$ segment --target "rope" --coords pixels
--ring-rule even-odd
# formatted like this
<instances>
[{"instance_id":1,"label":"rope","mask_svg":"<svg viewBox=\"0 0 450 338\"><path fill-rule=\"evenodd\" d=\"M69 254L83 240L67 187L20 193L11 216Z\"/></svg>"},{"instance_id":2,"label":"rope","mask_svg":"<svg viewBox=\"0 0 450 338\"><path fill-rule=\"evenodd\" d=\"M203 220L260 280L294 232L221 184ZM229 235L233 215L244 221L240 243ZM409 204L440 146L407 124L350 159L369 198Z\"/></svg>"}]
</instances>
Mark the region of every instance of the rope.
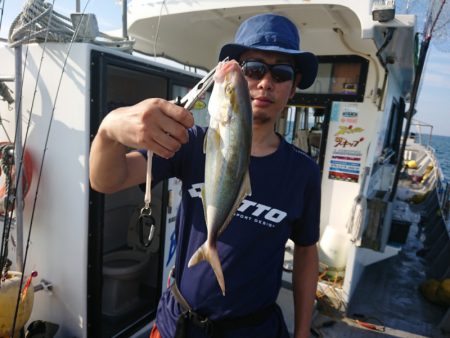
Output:
<instances>
[{"instance_id":1,"label":"rope","mask_svg":"<svg viewBox=\"0 0 450 338\"><path fill-rule=\"evenodd\" d=\"M151 189L152 173L151 175L152 169L152 162L153 154L154 153L149 150L147 152L147 163L146 180L146 184L144 200L145 206L143 207L150 208L151 204Z\"/></svg>"},{"instance_id":2,"label":"rope","mask_svg":"<svg viewBox=\"0 0 450 338\"><path fill-rule=\"evenodd\" d=\"M24 44L34 42L53 42L88 41L95 44L110 47L114 47L126 51L132 51L135 41L122 38L115 37L99 32L98 36L106 40L96 40L96 39L81 33L81 31L74 28L75 24L71 19L53 10L53 5L48 3L43 0L28 0L22 11L14 20L9 31L8 40L11 48L19 44ZM81 21L84 21L85 16Z\"/></svg>"}]
</instances>

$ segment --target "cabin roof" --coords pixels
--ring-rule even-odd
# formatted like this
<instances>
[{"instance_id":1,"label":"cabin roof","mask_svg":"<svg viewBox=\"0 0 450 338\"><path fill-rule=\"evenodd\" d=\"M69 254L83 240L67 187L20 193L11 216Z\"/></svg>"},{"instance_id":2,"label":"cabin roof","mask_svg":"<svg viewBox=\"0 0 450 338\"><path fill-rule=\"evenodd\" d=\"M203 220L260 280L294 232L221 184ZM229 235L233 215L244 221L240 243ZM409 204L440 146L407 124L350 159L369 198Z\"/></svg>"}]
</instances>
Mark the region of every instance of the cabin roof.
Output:
<instances>
[{"instance_id":1,"label":"cabin roof","mask_svg":"<svg viewBox=\"0 0 450 338\"><path fill-rule=\"evenodd\" d=\"M385 23L373 21L371 11L371 1L352 0L324 1L291 1L283 0L273 1L261 0L257 2L237 0L219 1L215 0L161 1L135 0L129 4L128 27L128 35L136 40L135 49L149 55L163 56L177 61L183 64L203 69L210 69L216 65L221 46L233 41L235 31L241 22L256 13L273 12L289 17L299 28L301 33L301 48L319 55L355 54L355 50L363 55L370 54L374 59L378 50L383 43L388 28L394 28L393 41L382 52L396 62L389 65L391 71L403 82L403 89L407 92L411 86L414 69L414 49L415 17L411 15L397 15L395 19ZM336 33L336 28L340 29L352 50L344 46Z\"/></svg>"}]
</instances>

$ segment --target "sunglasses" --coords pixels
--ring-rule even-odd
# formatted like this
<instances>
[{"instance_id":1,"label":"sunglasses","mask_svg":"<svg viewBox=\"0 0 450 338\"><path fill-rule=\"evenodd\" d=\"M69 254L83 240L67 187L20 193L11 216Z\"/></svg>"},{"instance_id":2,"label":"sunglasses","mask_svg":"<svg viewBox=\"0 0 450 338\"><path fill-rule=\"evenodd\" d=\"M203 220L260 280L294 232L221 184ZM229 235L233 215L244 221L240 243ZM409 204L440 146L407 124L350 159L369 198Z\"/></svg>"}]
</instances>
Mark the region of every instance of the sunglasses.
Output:
<instances>
[{"instance_id":1,"label":"sunglasses","mask_svg":"<svg viewBox=\"0 0 450 338\"><path fill-rule=\"evenodd\" d=\"M252 60L242 61L241 66L245 76L253 80L261 80L265 76L267 72L270 72L272 78L275 82L279 83L287 81L292 81L295 76L295 70L293 66L289 64L272 64L274 65L267 64L261 61Z\"/></svg>"}]
</instances>

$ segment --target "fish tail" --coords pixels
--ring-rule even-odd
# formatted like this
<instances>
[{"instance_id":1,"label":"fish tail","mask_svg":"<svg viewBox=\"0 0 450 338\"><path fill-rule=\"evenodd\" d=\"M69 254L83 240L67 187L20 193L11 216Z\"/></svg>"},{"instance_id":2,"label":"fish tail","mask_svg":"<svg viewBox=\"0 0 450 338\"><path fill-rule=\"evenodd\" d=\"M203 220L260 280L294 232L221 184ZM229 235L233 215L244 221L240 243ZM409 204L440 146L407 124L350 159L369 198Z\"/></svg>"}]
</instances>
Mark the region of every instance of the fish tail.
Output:
<instances>
[{"instance_id":1,"label":"fish tail","mask_svg":"<svg viewBox=\"0 0 450 338\"><path fill-rule=\"evenodd\" d=\"M216 247L209 246L205 242L192 256L188 263L188 267L191 267L195 265L204 260L208 261L212 268L215 274L223 295L225 295L225 284L221 264L219 259L218 252Z\"/></svg>"}]
</instances>

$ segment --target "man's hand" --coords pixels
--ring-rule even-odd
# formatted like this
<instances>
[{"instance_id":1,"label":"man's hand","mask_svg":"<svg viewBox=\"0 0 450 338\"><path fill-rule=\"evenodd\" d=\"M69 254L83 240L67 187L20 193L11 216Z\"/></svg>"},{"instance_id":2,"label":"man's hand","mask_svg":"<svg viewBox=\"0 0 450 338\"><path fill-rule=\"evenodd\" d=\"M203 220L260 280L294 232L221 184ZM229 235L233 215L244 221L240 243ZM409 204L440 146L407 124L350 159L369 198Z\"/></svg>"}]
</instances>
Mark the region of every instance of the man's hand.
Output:
<instances>
[{"instance_id":1,"label":"man's hand","mask_svg":"<svg viewBox=\"0 0 450 338\"><path fill-rule=\"evenodd\" d=\"M193 127L194 121L192 114L184 108L162 99L147 99L133 106L119 108L111 112L104 118L92 143L90 157L90 180L92 188L100 192L111 193L145 182L146 164L145 159L138 153L128 153L128 148L141 149L147 149L164 158L170 158L179 150L182 144L188 142L188 133L187 128Z\"/></svg>"},{"instance_id":2,"label":"man's hand","mask_svg":"<svg viewBox=\"0 0 450 338\"><path fill-rule=\"evenodd\" d=\"M111 140L132 148L139 149L141 148L150 150L162 157L168 158L172 157L181 146L188 141L188 135L187 128L193 127L194 121L192 114L185 109L172 103L162 99L147 99L136 104L136 105L117 109L108 114L103 121L99 129L99 134Z\"/></svg>"}]
</instances>

